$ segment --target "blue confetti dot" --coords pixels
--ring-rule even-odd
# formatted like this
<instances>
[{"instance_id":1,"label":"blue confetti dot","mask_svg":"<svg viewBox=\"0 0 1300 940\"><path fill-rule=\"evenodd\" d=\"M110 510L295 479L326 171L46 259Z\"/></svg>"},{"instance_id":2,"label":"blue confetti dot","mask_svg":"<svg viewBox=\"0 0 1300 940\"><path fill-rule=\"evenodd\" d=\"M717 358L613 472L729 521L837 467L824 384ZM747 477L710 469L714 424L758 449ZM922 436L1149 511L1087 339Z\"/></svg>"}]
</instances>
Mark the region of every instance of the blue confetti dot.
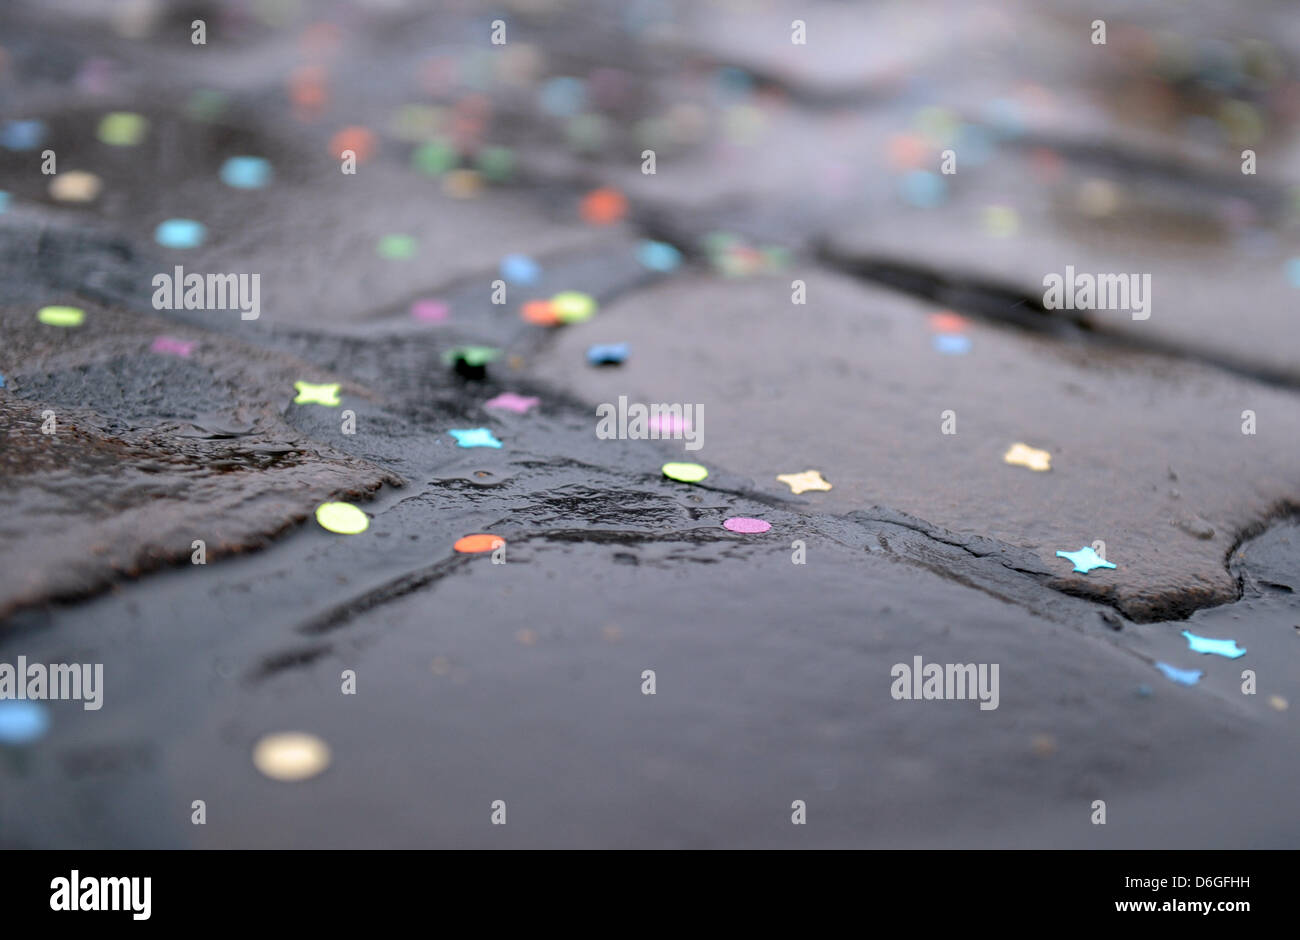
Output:
<instances>
[{"instance_id":1,"label":"blue confetti dot","mask_svg":"<svg viewBox=\"0 0 1300 940\"><path fill-rule=\"evenodd\" d=\"M992 133L984 126L973 124L962 124L959 130L957 143L955 148L959 162L967 166L981 166L993 157L995 143Z\"/></svg>"},{"instance_id":2,"label":"blue confetti dot","mask_svg":"<svg viewBox=\"0 0 1300 940\"><path fill-rule=\"evenodd\" d=\"M586 97L585 83L581 80L573 77L556 77L544 83L540 92L540 103L543 110L553 116L566 117L578 114L583 108Z\"/></svg>"},{"instance_id":3,"label":"blue confetti dot","mask_svg":"<svg viewBox=\"0 0 1300 940\"><path fill-rule=\"evenodd\" d=\"M10 150L16 151L37 149L44 137L46 128L41 120L8 120L0 130L0 145Z\"/></svg>"},{"instance_id":4,"label":"blue confetti dot","mask_svg":"<svg viewBox=\"0 0 1300 940\"><path fill-rule=\"evenodd\" d=\"M4 191L0 191L0 213L4 213L8 208L10 197L8 193Z\"/></svg>"},{"instance_id":5,"label":"blue confetti dot","mask_svg":"<svg viewBox=\"0 0 1300 940\"><path fill-rule=\"evenodd\" d=\"M540 267L534 259L525 255L517 254L509 254L502 259L500 269L503 278L509 283L529 285L536 282L540 276L541 271Z\"/></svg>"},{"instance_id":6,"label":"blue confetti dot","mask_svg":"<svg viewBox=\"0 0 1300 940\"><path fill-rule=\"evenodd\" d=\"M225 184L234 188L247 189L262 188L268 184L272 175L271 164L263 158L250 156L236 156L226 160L220 169L220 178Z\"/></svg>"},{"instance_id":7,"label":"blue confetti dot","mask_svg":"<svg viewBox=\"0 0 1300 940\"><path fill-rule=\"evenodd\" d=\"M990 125L997 134L1003 137L1020 137L1025 131L1025 123L1020 105L1015 100L1004 98L990 100L983 109L986 123Z\"/></svg>"},{"instance_id":8,"label":"blue confetti dot","mask_svg":"<svg viewBox=\"0 0 1300 940\"><path fill-rule=\"evenodd\" d=\"M923 170L913 170L903 176L899 184L901 197L909 204L919 208L933 208L942 203L946 197L947 183L937 174Z\"/></svg>"},{"instance_id":9,"label":"blue confetti dot","mask_svg":"<svg viewBox=\"0 0 1300 940\"><path fill-rule=\"evenodd\" d=\"M935 350L941 353L952 355L966 354L972 346L969 338L962 334L938 334L933 337L933 345Z\"/></svg>"},{"instance_id":10,"label":"blue confetti dot","mask_svg":"<svg viewBox=\"0 0 1300 940\"><path fill-rule=\"evenodd\" d=\"M741 97L750 95L753 91L754 81L751 75L742 69L732 66L726 66L718 70L716 77L719 90L725 95L729 95Z\"/></svg>"},{"instance_id":11,"label":"blue confetti dot","mask_svg":"<svg viewBox=\"0 0 1300 940\"><path fill-rule=\"evenodd\" d=\"M644 240L639 243L637 250L637 257L639 262L648 269L660 272L670 272L680 265L682 257L680 251L673 246L663 242Z\"/></svg>"},{"instance_id":12,"label":"blue confetti dot","mask_svg":"<svg viewBox=\"0 0 1300 940\"><path fill-rule=\"evenodd\" d=\"M1177 683L1189 686L1196 685L1203 674L1200 670L1182 670L1162 662L1158 662L1154 665L1169 679Z\"/></svg>"},{"instance_id":13,"label":"blue confetti dot","mask_svg":"<svg viewBox=\"0 0 1300 940\"><path fill-rule=\"evenodd\" d=\"M6 383L4 375L0 373L0 388L4 388Z\"/></svg>"},{"instance_id":14,"label":"blue confetti dot","mask_svg":"<svg viewBox=\"0 0 1300 940\"><path fill-rule=\"evenodd\" d=\"M200 223L193 220L176 218L166 220L158 226L155 232L155 240L164 247L186 249L196 247L202 244L206 237L206 227Z\"/></svg>"},{"instance_id":15,"label":"blue confetti dot","mask_svg":"<svg viewBox=\"0 0 1300 940\"><path fill-rule=\"evenodd\" d=\"M1300 256L1296 256L1288 260L1286 267L1288 280L1293 287L1300 288Z\"/></svg>"},{"instance_id":16,"label":"blue confetti dot","mask_svg":"<svg viewBox=\"0 0 1300 940\"><path fill-rule=\"evenodd\" d=\"M36 702L7 700L0 702L0 744L16 745L29 743L43 736L49 728L49 719L47 707Z\"/></svg>"},{"instance_id":17,"label":"blue confetti dot","mask_svg":"<svg viewBox=\"0 0 1300 940\"><path fill-rule=\"evenodd\" d=\"M620 364L625 361L629 353L629 348L627 343L593 345L588 349L587 358L591 365Z\"/></svg>"}]
</instances>

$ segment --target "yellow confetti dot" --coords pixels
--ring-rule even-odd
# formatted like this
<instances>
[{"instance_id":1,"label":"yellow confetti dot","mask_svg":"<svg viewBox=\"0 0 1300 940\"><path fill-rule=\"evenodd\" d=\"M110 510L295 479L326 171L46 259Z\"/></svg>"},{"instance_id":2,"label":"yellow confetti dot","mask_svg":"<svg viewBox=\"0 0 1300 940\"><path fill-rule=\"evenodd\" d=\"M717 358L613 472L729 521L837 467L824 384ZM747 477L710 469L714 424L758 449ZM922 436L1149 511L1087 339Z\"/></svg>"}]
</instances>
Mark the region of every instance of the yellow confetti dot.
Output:
<instances>
[{"instance_id":1,"label":"yellow confetti dot","mask_svg":"<svg viewBox=\"0 0 1300 940\"><path fill-rule=\"evenodd\" d=\"M1079 187L1076 197L1076 204L1079 211L1084 215L1095 218L1100 218L1113 214L1120 204L1120 193L1115 184L1105 179L1092 178L1083 182Z\"/></svg>"},{"instance_id":2,"label":"yellow confetti dot","mask_svg":"<svg viewBox=\"0 0 1300 940\"><path fill-rule=\"evenodd\" d=\"M1047 451L1034 448L1023 443L1017 442L1005 453L1003 459L1007 464L1024 466L1032 470L1041 472L1050 470L1051 454Z\"/></svg>"},{"instance_id":3,"label":"yellow confetti dot","mask_svg":"<svg viewBox=\"0 0 1300 940\"><path fill-rule=\"evenodd\" d=\"M104 116L98 127L98 137L101 142L114 146L136 146L143 140L150 122L139 114L131 112L113 112Z\"/></svg>"},{"instance_id":4,"label":"yellow confetti dot","mask_svg":"<svg viewBox=\"0 0 1300 940\"><path fill-rule=\"evenodd\" d=\"M67 306L47 306L40 309L37 313L37 318L41 323L52 326L65 327L74 327L82 325L84 321L84 311L78 308Z\"/></svg>"},{"instance_id":5,"label":"yellow confetti dot","mask_svg":"<svg viewBox=\"0 0 1300 940\"><path fill-rule=\"evenodd\" d=\"M365 531L369 524L369 517L355 505L343 502L325 502L318 507L315 514L318 522L325 529L340 534L358 534Z\"/></svg>"},{"instance_id":6,"label":"yellow confetti dot","mask_svg":"<svg viewBox=\"0 0 1300 940\"><path fill-rule=\"evenodd\" d=\"M1269 706L1280 712L1288 709L1289 705L1288 701L1284 697L1277 695L1273 695L1269 697Z\"/></svg>"},{"instance_id":7,"label":"yellow confetti dot","mask_svg":"<svg viewBox=\"0 0 1300 940\"><path fill-rule=\"evenodd\" d=\"M808 470L800 473L795 473L778 475L775 479L788 485L794 494L798 494L808 491L828 491L832 489L832 485L824 480L819 470Z\"/></svg>"},{"instance_id":8,"label":"yellow confetti dot","mask_svg":"<svg viewBox=\"0 0 1300 940\"><path fill-rule=\"evenodd\" d=\"M1019 231L1019 217L1016 210L1007 206L994 205L984 208L984 223L986 231L992 236L1002 238L1011 237Z\"/></svg>"},{"instance_id":9,"label":"yellow confetti dot","mask_svg":"<svg viewBox=\"0 0 1300 940\"><path fill-rule=\"evenodd\" d=\"M99 177L94 174L82 171L70 171L55 175L49 186L49 191L52 198L65 202L92 202L99 194L102 188L102 183Z\"/></svg>"},{"instance_id":10,"label":"yellow confetti dot","mask_svg":"<svg viewBox=\"0 0 1300 940\"><path fill-rule=\"evenodd\" d=\"M483 185L482 177L477 171L465 169L457 169L444 174L442 185L443 191L452 198L467 199L478 195Z\"/></svg>"},{"instance_id":11,"label":"yellow confetti dot","mask_svg":"<svg viewBox=\"0 0 1300 940\"><path fill-rule=\"evenodd\" d=\"M323 740L313 735L299 732L284 732L264 736L256 744L253 753L253 763L260 772L273 779L283 781L300 781L316 776L327 768L331 759L330 749Z\"/></svg>"},{"instance_id":12,"label":"yellow confetti dot","mask_svg":"<svg viewBox=\"0 0 1300 940\"><path fill-rule=\"evenodd\" d=\"M669 478L688 483L700 482L708 476L708 470L702 465L696 463L671 462L663 464L662 473Z\"/></svg>"}]
</instances>

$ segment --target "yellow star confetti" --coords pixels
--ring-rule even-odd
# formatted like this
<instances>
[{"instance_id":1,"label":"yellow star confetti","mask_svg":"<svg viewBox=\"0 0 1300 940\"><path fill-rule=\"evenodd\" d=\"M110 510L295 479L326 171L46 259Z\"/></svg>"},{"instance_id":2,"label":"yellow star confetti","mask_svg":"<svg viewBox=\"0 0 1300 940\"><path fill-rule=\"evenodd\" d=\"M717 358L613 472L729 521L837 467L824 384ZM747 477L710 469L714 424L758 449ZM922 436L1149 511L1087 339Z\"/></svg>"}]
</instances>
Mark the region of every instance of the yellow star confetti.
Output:
<instances>
[{"instance_id":1,"label":"yellow star confetti","mask_svg":"<svg viewBox=\"0 0 1300 940\"><path fill-rule=\"evenodd\" d=\"M1041 472L1050 470L1051 454L1047 451L1034 448L1023 443L1017 442L1004 455L1003 460L1008 464L1023 466L1035 471Z\"/></svg>"},{"instance_id":2,"label":"yellow star confetti","mask_svg":"<svg viewBox=\"0 0 1300 940\"><path fill-rule=\"evenodd\" d=\"M295 381L294 386L298 394L294 400L295 404L314 403L329 406L337 406L341 404L339 397L340 383L326 384L316 384L300 381Z\"/></svg>"},{"instance_id":3,"label":"yellow star confetti","mask_svg":"<svg viewBox=\"0 0 1300 940\"><path fill-rule=\"evenodd\" d=\"M318 775L329 765L331 757L328 745L315 735L297 732L285 732L265 736L258 741L253 752L253 761L258 770L268 777L282 781L301 781Z\"/></svg>"},{"instance_id":4,"label":"yellow star confetti","mask_svg":"<svg viewBox=\"0 0 1300 940\"><path fill-rule=\"evenodd\" d=\"M822 478L820 471L816 470L808 470L800 473L784 474L776 476L777 481L785 483L790 487L793 493L798 494L811 490L816 491L829 491L833 486Z\"/></svg>"}]
</instances>

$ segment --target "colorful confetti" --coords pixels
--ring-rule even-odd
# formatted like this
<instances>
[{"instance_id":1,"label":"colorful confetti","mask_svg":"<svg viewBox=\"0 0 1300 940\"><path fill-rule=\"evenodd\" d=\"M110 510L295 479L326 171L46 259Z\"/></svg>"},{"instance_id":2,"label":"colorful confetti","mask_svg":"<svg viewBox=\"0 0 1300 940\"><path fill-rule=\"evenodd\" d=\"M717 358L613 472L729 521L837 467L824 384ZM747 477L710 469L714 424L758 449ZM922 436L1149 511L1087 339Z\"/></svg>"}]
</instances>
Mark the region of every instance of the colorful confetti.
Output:
<instances>
[{"instance_id":1,"label":"colorful confetti","mask_svg":"<svg viewBox=\"0 0 1300 940\"><path fill-rule=\"evenodd\" d=\"M591 191L582 199L580 213L585 222L595 225L610 225L622 219L626 214L628 206L626 198L617 190L609 188L602 188Z\"/></svg>"},{"instance_id":2,"label":"colorful confetti","mask_svg":"<svg viewBox=\"0 0 1300 940\"><path fill-rule=\"evenodd\" d=\"M447 432L456 439L458 446L465 448L482 447L500 448L504 445L495 437L490 429L481 427L469 429L452 429Z\"/></svg>"},{"instance_id":3,"label":"colorful confetti","mask_svg":"<svg viewBox=\"0 0 1300 940\"><path fill-rule=\"evenodd\" d=\"M197 341L186 341L166 336L158 336L150 346L151 352L174 355L184 358L189 358L193 350L197 345Z\"/></svg>"},{"instance_id":4,"label":"colorful confetti","mask_svg":"<svg viewBox=\"0 0 1300 940\"><path fill-rule=\"evenodd\" d=\"M949 355L958 355L967 353L971 347L970 338L962 334L950 333L936 334L932 339L934 349L938 352Z\"/></svg>"},{"instance_id":5,"label":"colorful confetti","mask_svg":"<svg viewBox=\"0 0 1300 940\"><path fill-rule=\"evenodd\" d=\"M599 344L590 346L587 351L587 359L589 364L597 366L622 364L629 356L629 347L627 343L617 343L615 344Z\"/></svg>"},{"instance_id":6,"label":"colorful confetti","mask_svg":"<svg viewBox=\"0 0 1300 940\"><path fill-rule=\"evenodd\" d=\"M294 387L297 392L293 404L318 404L332 407L340 405L340 383L334 383L316 384L303 381L294 381Z\"/></svg>"},{"instance_id":7,"label":"colorful confetti","mask_svg":"<svg viewBox=\"0 0 1300 940\"><path fill-rule=\"evenodd\" d=\"M453 546L454 550L461 553L481 553L495 550L506 544L505 540L497 535L480 533L466 536L458 540Z\"/></svg>"},{"instance_id":8,"label":"colorful confetti","mask_svg":"<svg viewBox=\"0 0 1300 940\"><path fill-rule=\"evenodd\" d=\"M1162 662L1156 662L1155 667L1163 673L1170 680L1183 685L1192 686L1197 684L1203 674L1200 670L1182 670Z\"/></svg>"},{"instance_id":9,"label":"colorful confetti","mask_svg":"<svg viewBox=\"0 0 1300 940\"><path fill-rule=\"evenodd\" d=\"M49 193L56 201L78 203L89 202L97 198L102 189L102 182L98 176L89 172L73 170L56 174L49 186Z\"/></svg>"},{"instance_id":10,"label":"colorful confetti","mask_svg":"<svg viewBox=\"0 0 1300 940\"><path fill-rule=\"evenodd\" d=\"M558 314L553 304L547 300L530 300L521 307L521 317L527 322L544 326L554 326L560 323Z\"/></svg>"},{"instance_id":11,"label":"colorful confetti","mask_svg":"<svg viewBox=\"0 0 1300 940\"><path fill-rule=\"evenodd\" d=\"M500 272L503 279L510 284L529 285L534 283L540 278L541 270L537 262L528 256L520 254L510 254L503 257L500 266Z\"/></svg>"},{"instance_id":12,"label":"colorful confetti","mask_svg":"<svg viewBox=\"0 0 1300 940\"><path fill-rule=\"evenodd\" d=\"M315 512L315 516L320 526L331 532L339 534L358 534L367 530L370 521L368 516L360 509L352 504L344 502L327 502L320 505Z\"/></svg>"},{"instance_id":13,"label":"colorful confetti","mask_svg":"<svg viewBox=\"0 0 1300 940\"><path fill-rule=\"evenodd\" d=\"M23 700L2 700L0 704L0 745L21 745L30 743L44 736L50 724L48 709L43 703Z\"/></svg>"},{"instance_id":14,"label":"colorful confetti","mask_svg":"<svg viewBox=\"0 0 1300 940\"><path fill-rule=\"evenodd\" d=\"M658 272L665 273L675 270L681 263L682 259L681 252L670 244L664 242L649 240L644 240L638 243L636 253L638 262L648 269Z\"/></svg>"},{"instance_id":15,"label":"colorful confetti","mask_svg":"<svg viewBox=\"0 0 1300 940\"><path fill-rule=\"evenodd\" d=\"M389 234L382 237L376 245L376 253L379 257L389 260L407 260L413 257L418 249L418 242L413 236L402 234Z\"/></svg>"},{"instance_id":16,"label":"colorful confetti","mask_svg":"<svg viewBox=\"0 0 1300 940\"><path fill-rule=\"evenodd\" d=\"M8 192L0 190L0 214L4 213L8 208L10 200L10 196Z\"/></svg>"},{"instance_id":17,"label":"colorful confetti","mask_svg":"<svg viewBox=\"0 0 1300 940\"><path fill-rule=\"evenodd\" d=\"M418 299L412 305L410 309L411 316L415 319L424 322L442 323L448 319L450 311L449 305L442 301L434 299Z\"/></svg>"},{"instance_id":18,"label":"colorful confetti","mask_svg":"<svg viewBox=\"0 0 1300 940\"><path fill-rule=\"evenodd\" d=\"M12 151L34 150L39 147L46 133L45 124L39 120L8 120L0 128L0 146Z\"/></svg>"},{"instance_id":19,"label":"colorful confetti","mask_svg":"<svg viewBox=\"0 0 1300 940\"><path fill-rule=\"evenodd\" d=\"M37 320L46 325L66 328L79 326L83 324L85 315L82 309L69 306L46 306L37 311Z\"/></svg>"},{"instance_id":20,"label":"colorful confetti","mask_svg":"<svg viewBox=\"0 0 1300 940\"><path fill-rule=\"evenodd\" d=\"M269 184L273 175L271 164L266 159L253 156L237 156L226 159L219 172L220 180L229 187L240 189L255 189L262 188Z\"/></svg>"},{"instance_id":21,"label":"colorful confetti","mask_svg":"<svg viewBox=\"0 0 1300 940\"><path fill-rule=\"evenodd\" d=\"M173 218L160 223L155 230L155 241L165 247L179 249L190 249L202 245L206 238L206 227L201 223L191 219Z\"/></svg>"},{"instance_id":22,"label":"colorful confetti","mask_svg":"<svg viewBox=\"0 0 1300 940\"><path fill-rule=\"evenodd\" d=\"M126 147L137 146L143 139L149 127L149 122L142 115L131 112L111 112L103 117L98 127L97 136L100 141L111 146Z\"/></svg>"},{"instance_id":23,"label":"colorful confetti","mask_svg":"<svg viewBox=\"0 0 1300 940\"><path fill-rule=\"evenodd\" d=\"M670 462L664 464L661 469L664 476L683 482L693 483L703 481L708 475L708 469L699 464L686 462Z\"/></svg>"},{"instance_id":24,"label":"colorful confetti","mask_svg":"<svg viewBox=\"0 0 1300 940\"><path fill-rule=\"evenodd\" d=\"M596 310L596 301L589 294L573 291L560 292L552 297L550 302L559 320L567 324L585 321L591 318Z\"/></svg>"},{"instance_id":25,"label":"colorful confetti","mask_svg":"<svg viewBox=\"0 0 1300 940\"><path fill-rule=\"evenodd\" d=\"M1101 558L1092 547L1088 546L1073 552L1057 551L1055 556L1065 558L1073 563L1073 571L1085 574L1097 568L1116 569L1116 565Z\"/></svg>"},{"instance_id":26,"label":"colorful confetti","mask_svg":"<svg viewBox=\"0 0 1300 940\"><path fill-rule=\"evenodd\" d=\"M1005 463L1013 465L1023 466L1038 472L1050 471L1051 454L1047 451L1034 448L1026 444L1017 442L1004 454L1003 459Z\"/></svg>"},{"instance_id":27,"label":"colorful confetti","mask_svg":"<svg viewBox=\"0 0 1300 940\"><path fill-rule=\"evenodd\" d=\"M526 413L540 403L540 399L536 397L522 396L509 392L505 392L485 402L485 407L506 410L521 414Z\"/></svg>"},{"instance_id":28,"label":"colorful confetti","mask_svg":"<svg viewBox=\"0 0 1300 940\"><path fill-rule=\"evenodd\" d=\"M252 758L255 767L264 775L277 781L296 782L316 777L330 765L331 755L328 745L317 736L301 732L282 732L264 736L255 745Z\"/></svg>"},{"instance_id":29,"label":"colorful confetti","mask_svg":"<svg viewBox=\"0 0 1300 940\"><path fill-rule=\"evenodd\" d=\"M748 517L733 517L724 520L723 527L733 532L748 534L757 534L771 530L771 524L764 520Z\"/></svg>"},{"instance_id":30,"label":"colorful confetti","mask_svg":"<svg viewBox=\"0 0 1300 940\"><path fill-rule=\"evenodd\" d=\"M819 470L807 470L802 472L778 475L775 479L788 485L794 494L800 494L806 491L828 491L832 489L832 485L824 480Z\"/></svg>"},{"instance_id":31,"label":"colorful confetti","mask_svg":"<svg viewBox=\"0 0 1300 940\"><path fill-rule=\"evenodd\" d=\"M1237 658L1247 653L1246 649L1238 647L1234 639L1214 639L1197 636L1189 631L1184 630L1181 635L1187 639L1191 650L1199 653L1219 655L1228 658Z\"/></svg>"}]
</instances>

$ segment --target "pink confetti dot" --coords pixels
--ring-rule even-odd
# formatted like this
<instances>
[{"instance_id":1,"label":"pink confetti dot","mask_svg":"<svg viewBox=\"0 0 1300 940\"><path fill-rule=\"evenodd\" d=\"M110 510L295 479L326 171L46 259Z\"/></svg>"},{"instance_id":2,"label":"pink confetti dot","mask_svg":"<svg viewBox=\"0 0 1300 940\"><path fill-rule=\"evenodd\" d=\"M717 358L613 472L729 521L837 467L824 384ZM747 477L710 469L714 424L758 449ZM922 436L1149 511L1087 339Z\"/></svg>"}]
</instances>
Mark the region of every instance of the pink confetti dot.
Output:
<instances>
[{"instance_id":1,"label":"pink confetti dot","mask_svg":"<svg viewBox=\"0 0 1300 940\"><path fill-rule=\"evenodd\" d=\"M445 322L449 315L449 308L447 304L441 301L432 299L421 299L412 303L411 314L413 318L426 322Z\"/></svg>"},{"instance_id":2,"label":"pink confetti dot","mask_svg":"<svg viewBox=\"0 0 1300 940\"><path fill-rule=\"evenodd\" d=\"M756 534L770 530L771 524L761 519L746 517L733 517L724 521L723 526L730 531L747 534Z\"/></svg>"},{"instance_id":3,"label":"pink confetti dot","mask_svg":"<svg viewBox=\"0 0 1300 940\"><path fill-rule=\"evenodd\" d=\"M485 402L486 407L509 410L522 414L537 406L540 401L539 397L521 396L507 391Z\"/></svg>"},{"instance_id":4,"label":"pink confetti dot","mask_svg":"<svg viewBox=\"0 0 1300 940\"><path fill-rule=\"evenodd\" d=\"M679 434L691 427L681 416L672 414L653 414L649 420L649 429L662 435L670 435Z\"/></svg>"},{"instance_id":5,"label":"pink confetti dot","mask_svg":"<svg viewBox=\"0 0 1300 940\"><path fill-rule=\"evenodd\" d=\"M197 341L186 341L166 336L158 336L151 345L151 351L163 354L170 354L188 358L197 344Z\"/></svg>"}]
</instances>

